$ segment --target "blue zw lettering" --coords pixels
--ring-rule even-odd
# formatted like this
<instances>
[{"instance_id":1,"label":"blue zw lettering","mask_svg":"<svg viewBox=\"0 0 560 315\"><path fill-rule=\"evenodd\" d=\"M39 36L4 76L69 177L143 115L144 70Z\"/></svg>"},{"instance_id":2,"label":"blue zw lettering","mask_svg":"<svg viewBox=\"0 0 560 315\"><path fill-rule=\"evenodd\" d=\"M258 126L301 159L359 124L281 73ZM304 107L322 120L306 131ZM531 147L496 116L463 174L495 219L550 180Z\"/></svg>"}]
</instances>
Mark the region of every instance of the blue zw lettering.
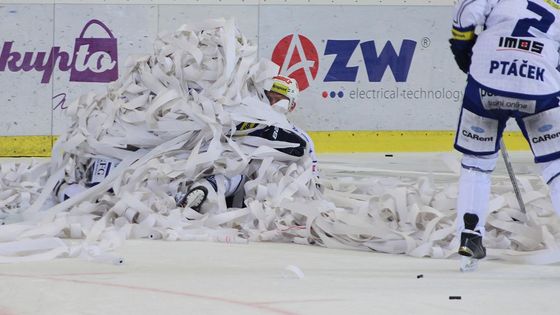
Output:
<instances>
[{"instance_id":1,"label":"blue zw lettering","mask_svg":"<svg viewBox=\"0 0 560 315\"><path fill-rule=\"evenodd\" d=\"M491 74L495 72L499 73L503 75L521 77L540 81L544 81L544 75L545 69L532 65L528 64L527 59L520 62L516 59L511 62L509 61L501 61L491 60L490 65L490 69L489 71Z\"/></svg>"},{"instance_id":2,"label":"blue zw lettering","mask_svg":"<svg viewBox=\"0 0 560 315\"><path fill-rule=\"evenodd\" d=\"M342 81L351 82L355 81L358 73L359 66L347 66L351 58L359 43L360 46L369 82L380 82L382 79L387 68L390 68L396 82L406 82L412 61L416 45L416 42L411 40L403 40L398 54L390 41L386 42L382 50L378 53L376 46L374 41L367 41L362 43L358 40L328 40L325 49L325 55L337 55L324 79L325 82Z\"/></svg>"},{"instance_id":3,"label":"blue zw lettering","mask_svg":"<svg viewBox=\"0 0 560 315\"><path fill-rule=\"evenodd\" d=\"M358 70L358 66L348 67L348 63L354 51L359 43L359 40L328 40L325 49L325 55L335 54L336 56L324 80L325 82L336 81L343 81L352 82L356 80Z\"/></svg>"}]
</instances>

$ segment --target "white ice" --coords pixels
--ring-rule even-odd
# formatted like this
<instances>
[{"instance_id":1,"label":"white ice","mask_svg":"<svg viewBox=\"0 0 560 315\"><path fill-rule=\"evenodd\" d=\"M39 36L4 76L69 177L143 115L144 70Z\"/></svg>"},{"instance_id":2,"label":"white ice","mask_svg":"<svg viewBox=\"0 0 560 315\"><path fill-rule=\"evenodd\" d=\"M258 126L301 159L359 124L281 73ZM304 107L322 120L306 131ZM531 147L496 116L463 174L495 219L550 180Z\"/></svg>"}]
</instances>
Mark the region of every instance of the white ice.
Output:
<instances>
[{"instance_id":1,"label":"white ice","mask_svg":"<svg viewBox=\"0 0 560 315\"><path fill-rule=\"evenodd\" d=\"M263 243L235 244L204 242L175 242L140 240L129 240L114 253L125 258L124 264L118 265L90 262L75 258L41 262L0 265L0 315L33 314L380 314L559 314L560 265L522 265L493 260L481 261L478 272L460 273L458 259L439 260L361 251L339 250L292 244ZM347 155L320 155L324 176L341 175L360 176L377 175L412 176L430 173L439 180L453 182L458 178L433 154L396 154L388 158L381 154ZM530 174L536 170L528 153L516 153L511 155L514 167L519 173ZM496 171L496 176L507 176L501 163ZM288 265L304 274L302 278L287 269ZM360 166L360 173L351 170Z\"/></svg>"}]
</instances>

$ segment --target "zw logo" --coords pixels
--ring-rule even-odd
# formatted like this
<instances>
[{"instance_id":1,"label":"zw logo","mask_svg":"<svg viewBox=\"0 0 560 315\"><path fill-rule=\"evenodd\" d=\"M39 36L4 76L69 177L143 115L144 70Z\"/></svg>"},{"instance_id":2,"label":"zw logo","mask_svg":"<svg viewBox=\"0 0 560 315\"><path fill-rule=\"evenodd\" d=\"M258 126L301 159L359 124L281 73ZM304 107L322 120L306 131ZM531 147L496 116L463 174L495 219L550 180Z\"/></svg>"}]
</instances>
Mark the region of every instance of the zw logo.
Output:
<instances>
[{"instance_id":1,"label":"zw logo","mask_svg":"<svg viewBox=\"0 0 560 315\"><path fill-rule=\"evenodd\" d=\"M0 71L5 71L7 67L10 72L17 72L21 71L28 72L34 70L43 73L41 83L49 83L51 77L55 67L62 71L70 71L70 81L79 82L112 82L118 78L118 65L117 40L113 35L107 26L100 21L93 19L88 22L84 27L79 37L75 39L74 50L72 54L60 50L60 47L52 47L49 52L18 52L12 50L14 41L4 42L0 55ZM85 32L91 24L96 24L105 30L110 38L84 38Z\"/></svg>"},{"instance_id":2,"label":"zw logo","mask_svg":"<svg viewBox=\"0 0 560 315\"><path fill-rule=\"evenodd\" d=\"M305 36L298 34L292 34L281 39L276 46L273 51L271 60L275 63L280 66L280 73L284 74L296 80L300 89L302 91L308 87L312 81L316 78L319 66L319 60L317 51L313 43Z\"/></svg>"},{"instance_id":3,"label":"zw logo","mask_svg":"<svg viewBox=\"0 0 560 315\"><path fill-rule=\"evenodd\" d=\"M360 42L360 40L327 40L324 55L335 55L334 59L323 80L325 82L356 82L359 66L349 66L350 60L359 44L369 82L381 82L387 68L391 69L396 82L406 82L417 42L405 39L402 43L398 54L390 41L386 42L379 53L375 41ZM301 91L305 90L316 77L319 66L319 58L314 44L306 37L300 34L292 34L281 39L273 50L272 61L281 67L279 72L297 80Z\"/></svg>"},{"instance_id":4,"label":"zw logo","mask_svg":"<svg viewBox=\"0 0 560 315\"><path fill-rule=\"evenodd\" d=\"M482 133L486 131L482 128L477 126L473 126L472 125L471 130L477 133Z\"/></svg>"},{"instance_id":5,"label":"zw logo","mask_svg":"<svg viewBox=\"0 0 560 315\"><path fill-rule=\"evenodd\" d=\"M539 132L543 133L551 130L554 127L550 124L545 124L547 125L544 125L539 128L538 129Z\"/></svg>"},{"instance_id":6,"label":"zw logo","mask_svg":"<svg viewBox=\"0 0 560 315\"><path fill-rule=\"evenodd\" d=\"M399 54L397 54L391 42L387 41L378 55L374 40L361 43L359 40L328 40L326 46L325 51L325 55L335 54L336 56L324 80L326 82L352 82L356 81L359 66L348 67L348 62L359 43L364 60L369 82L380 82L385 72L387 67L390 67L396 82L405 82L407 78L417 42L410 40L403 40L400 49Z\"/></svg>"},{"instance_id":7,"label":"zw logo","mask_svg":"<svg viewBox=\"0 0 560 315\"><path fill-rule=\"evenodd\" d=\"M530 51L531 52L540 54L543 50L544 44L539 42L530 40L522 39L511 37L500 37L498 46L504 48L512 48L516 50Z\"/></svg>"}]
</instances>

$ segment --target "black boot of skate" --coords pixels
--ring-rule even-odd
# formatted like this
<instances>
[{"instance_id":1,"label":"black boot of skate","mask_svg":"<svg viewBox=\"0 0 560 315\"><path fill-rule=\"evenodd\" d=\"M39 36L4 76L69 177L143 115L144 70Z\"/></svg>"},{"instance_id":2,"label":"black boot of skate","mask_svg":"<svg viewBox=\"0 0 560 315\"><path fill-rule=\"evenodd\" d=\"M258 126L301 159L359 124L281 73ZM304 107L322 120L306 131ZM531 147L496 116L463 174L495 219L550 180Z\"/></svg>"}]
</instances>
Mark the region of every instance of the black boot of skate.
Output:
<instances>
[{"instance_id":1,"label":"black boot of skate","mask_svg":"<svg viewBox=\"0 0 560 315\"><path fill-rule=\"evenodd\" d=\"M473 231L464 231L461 235L461 245L458 251L459 254L463 256L471 257L475 259L483 259L486 255L486 250L482 243L482 237L479 232Z\"/></svg>"},{"instance_id":2,"label":"black boot of skate","mask_svg":"<svg viewBox=\"0 0 560 315\"><path fill-rule=\"evenodd\" d=\"M460 255L470 257L476 259L483 259L486 255L486 250L482 243L482 236L480 232L475 230L477 224L479 220L477 215L469 213L464 214L465 232L464 230L461 235L461 243L458 252Z\"/></svg>"},{"instance_id":3,"label":"black boot of skate","mask_svg":"<svg viewBox=\"0 0 560 315\"><path fill-rule=\"evenodd\" d=\"M482 236L480 232L475 230L477 224L479 220L477 215L468 213L464 215L465 230L461 233L461 243L458 252L461 257L461 263L460 270L464 272L475 271L478 267L478 261L486 256L486 250L482 243Z\"/></svg>"}]
</instances>

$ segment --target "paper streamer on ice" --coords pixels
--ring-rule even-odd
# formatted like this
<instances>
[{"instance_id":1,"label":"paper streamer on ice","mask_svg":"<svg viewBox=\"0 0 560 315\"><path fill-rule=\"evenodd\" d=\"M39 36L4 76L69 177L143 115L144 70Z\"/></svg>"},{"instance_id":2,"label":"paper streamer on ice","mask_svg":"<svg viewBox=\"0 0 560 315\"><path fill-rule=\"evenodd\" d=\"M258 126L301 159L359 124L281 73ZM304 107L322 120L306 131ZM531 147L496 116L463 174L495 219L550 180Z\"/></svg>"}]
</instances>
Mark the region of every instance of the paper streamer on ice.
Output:
<instances>
[{"instance_id":1,"label":"paper streamer on ice","mask_svg":"<svg viewBox=\"0 0 560 315\"><path fill-rule=\"evenodd\" d=\"M289 128L289 122L262 101L262 90L278 72L278 66L266 60L257 60L257 49L236 28L232 20L217 19L180 27L178 31L161 33L155 40L155 53L127 61L127 69L119 80L109 85L106 93L82 95L66 109L68 126L55 145L50 160L0 163L0 233L0 262L34 261L65 257L79 257L91 261L118 263L123 259L107 253L131 238L145 238L157 240L204 240L222 242L272 241L407 254L418 257L448 258L456 252L457 244L454 225L457 185L438 181L427 173L400 171L397 176L377 175L362 167L340 167L324 165L319 186L311 171L311 158L306 155L299 159L288 157L273 148L285 145L256 138L234 135L235 127L240 122L259 123ZM548 263L560 260L556 246L560 233L560 225L554 217L545 185L536 183L529 178L520 178L529 214L520 213L508 182L505 178L494 182L486 240L491 257L530 263ZM245 208L226 209L223 199L206 215L176 207L174 197L182 183L191 183L209 174L247 175ZM101 183L60 204L54 202L51 190L62 177L68 182L81 182L89 157L102 156L122 161L118 167ZM459 162L445 154L439 159L451 169L446 178L457 178Z\"/></svg>"}]
</instances>

